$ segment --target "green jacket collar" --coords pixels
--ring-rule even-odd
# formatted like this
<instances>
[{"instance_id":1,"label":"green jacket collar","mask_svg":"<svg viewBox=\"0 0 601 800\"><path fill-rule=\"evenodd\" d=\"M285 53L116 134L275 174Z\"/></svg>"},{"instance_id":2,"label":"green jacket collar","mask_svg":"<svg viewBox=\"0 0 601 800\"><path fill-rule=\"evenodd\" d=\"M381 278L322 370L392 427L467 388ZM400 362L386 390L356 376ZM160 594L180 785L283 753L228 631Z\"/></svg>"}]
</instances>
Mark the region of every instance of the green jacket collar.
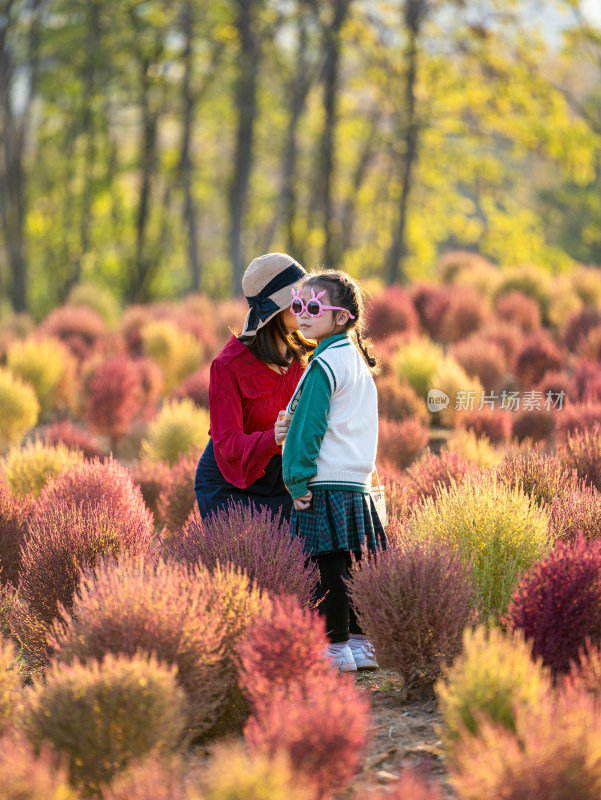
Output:
<instances>
[{"instance_id":1,"label":"green jacket collar","mask_svg":"<svg viewBox=\"0 0 601 800\"><path fill-rule=\"evenodd\" d=\"M346 331L326 338L317 346L313 352L313 357L318 355L331 345L348 337Z\"/></svg>"}]
</instances>

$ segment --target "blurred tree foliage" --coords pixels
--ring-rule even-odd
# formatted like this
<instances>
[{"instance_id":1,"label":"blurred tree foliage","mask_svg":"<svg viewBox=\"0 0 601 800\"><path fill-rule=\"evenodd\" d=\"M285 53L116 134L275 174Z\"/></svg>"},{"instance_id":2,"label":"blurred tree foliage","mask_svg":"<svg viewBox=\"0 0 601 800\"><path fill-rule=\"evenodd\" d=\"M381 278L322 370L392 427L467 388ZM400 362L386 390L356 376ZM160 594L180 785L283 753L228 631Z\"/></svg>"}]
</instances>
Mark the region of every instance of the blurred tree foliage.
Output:
<instances>
[{"instance_id":1,"label":"blurred tree foliage","mask_svg":"<svg viewBox=\"0 0 601 800\"><path fill-rule=\"evenodd\" d=\"M599 32L576 15L562 57L549 55L538 33L526 27L515 0L63 0L0 0L0 205L1 215L0 288L14 309L43 314L82 280L110 287L125 302L201 290L221 296L239 289L242 270L253 256L271 249L286 250L307 265L332 264L360 277L375 276L393 282L430 274L441 251L458 248L476 250L500 264L539 263L558 271L576 260L601 263L601 116Z\"/></svg>"}]
</instances>

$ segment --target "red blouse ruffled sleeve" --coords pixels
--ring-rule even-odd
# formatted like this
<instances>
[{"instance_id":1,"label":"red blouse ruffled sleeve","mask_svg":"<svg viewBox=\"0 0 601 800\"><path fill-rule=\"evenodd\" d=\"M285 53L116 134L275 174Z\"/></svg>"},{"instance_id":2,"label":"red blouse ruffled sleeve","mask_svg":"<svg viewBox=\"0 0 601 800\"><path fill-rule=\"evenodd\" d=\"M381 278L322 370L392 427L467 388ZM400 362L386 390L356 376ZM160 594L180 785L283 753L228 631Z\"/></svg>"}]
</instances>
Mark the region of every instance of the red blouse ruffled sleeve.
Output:
<instances>
[{"instance_id":1,"label":"red blouse ruffled sleeve","mask_svg":"<svg viewBox=\"0 0 601 800\"><path fill-rule=\"evenodd\" d=\"M246 488L263 476L268 463L274 455L281 454L281 449L275 442L274 427L278 411L285 408L302 371L299 365L293 364L285 377L278 375L256 360L246 347L233 338L211 365L209 394L210 416L210 430L217 464L224 478L239 488Z\"/></svg>"}]
</instances>

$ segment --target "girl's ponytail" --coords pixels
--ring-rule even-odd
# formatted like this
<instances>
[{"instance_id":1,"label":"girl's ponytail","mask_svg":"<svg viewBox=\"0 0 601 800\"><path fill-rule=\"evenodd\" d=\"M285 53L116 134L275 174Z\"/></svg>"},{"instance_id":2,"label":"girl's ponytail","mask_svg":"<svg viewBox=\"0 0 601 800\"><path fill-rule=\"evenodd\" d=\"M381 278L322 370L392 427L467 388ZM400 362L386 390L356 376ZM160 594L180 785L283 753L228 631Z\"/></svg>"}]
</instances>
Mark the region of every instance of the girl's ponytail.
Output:
<instances>
[{"instance_id":1,"label":"girl's ponytail","mask_svg":"<svg viewBox=\"0 0 601 800\"><path fill-rule=\"evenodd\" d=\"M369 354L367 347L362 338L359 328L355 328L355 333L357 344L363 355L370 369L374 370L378 365L377 359Z\"/></svg>"}]
</instances>

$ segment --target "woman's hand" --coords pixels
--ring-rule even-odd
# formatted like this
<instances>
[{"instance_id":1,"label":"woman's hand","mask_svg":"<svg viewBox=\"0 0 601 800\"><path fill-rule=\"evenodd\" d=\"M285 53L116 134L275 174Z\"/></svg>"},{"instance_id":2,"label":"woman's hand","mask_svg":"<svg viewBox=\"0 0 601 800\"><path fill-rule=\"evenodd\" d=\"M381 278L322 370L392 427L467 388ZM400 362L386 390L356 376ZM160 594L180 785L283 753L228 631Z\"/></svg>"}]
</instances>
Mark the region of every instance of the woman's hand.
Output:
<instances>
[{"instance_id":1,"label":"woman's hand","mask_svg":"<svg viewBox=\"0 0 601 800\"><path fill-rule=\"evenodd\" d=\"M295 510L305 510L309 508L312 498L312 493L309 489L306 494L300 497L293 499L293 502Z\"/></svg>"},{"instance_id":2,"label":"woman's hand","mask_svg":"<svg viewBox=\"0 0 601 800\"><path fill-rule=\"evenodd\" d=\"M285 419L285 411L281 410L278 414L278 418L275 424L274 429L275 441L278 446L282 445L286 437L290 423L290 420Z\"/></svg>"}]
</instances>

